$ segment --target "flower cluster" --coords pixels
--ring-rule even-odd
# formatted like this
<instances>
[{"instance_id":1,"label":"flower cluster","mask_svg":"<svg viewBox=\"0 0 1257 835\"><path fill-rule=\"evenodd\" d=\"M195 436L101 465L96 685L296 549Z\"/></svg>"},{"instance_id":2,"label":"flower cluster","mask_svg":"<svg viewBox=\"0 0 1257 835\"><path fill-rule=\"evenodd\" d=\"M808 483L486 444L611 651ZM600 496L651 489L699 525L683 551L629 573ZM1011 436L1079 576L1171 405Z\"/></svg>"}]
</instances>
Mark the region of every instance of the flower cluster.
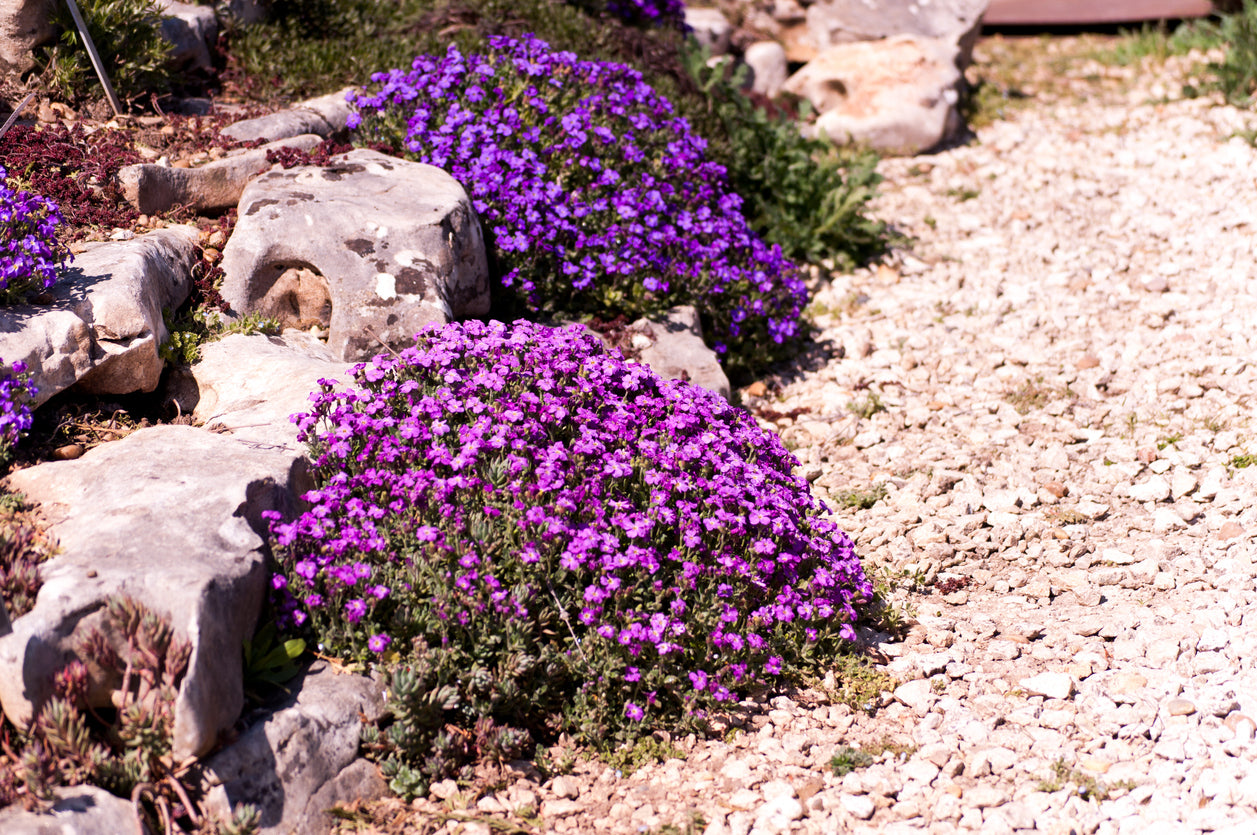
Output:
<instances>
[{"instance_id":1,"label":"flower cluster","mask_svg":"<svg viewBox=\"0 0 1257 835\"><path fill-rule=\"evenodd\" d=\"M56 270L65 260L66 250L57 240L56 231L63 218L56 203L42 196L26 191L18 191L8 186L6 170L0 166L0 296L9 300L19 300L30 293L50 287L56 282Z\"/></svg>"},{"instance_id":2,"label":"flower cluster","mask_svg":"<svg viewBox=\"0 0 1257 835\"><path fill-rule=\"evenodd\" d=\"M685 6L683 0L608 0L607 10L630 23L654 24L659 23L683 23Z\"/></svg>"},{"instance_id":3,"label":"flower cluster","mask_svg":"<svg viewBox=\"0 0 1257 835\"><path fill-rule=\"evenodd\" d=\"M398 70L375 75L375 92L349 96L358 110L350 125L365 127L366 138L393 141L412 158L450 171L467 189L494 239L503 279L532 310L636 316L654 314L678 304L694 304L703 314L706 333L718 352L731 351L737 360L772 360L795 335L808 294L795 266L751 231L740 210L742 199L727 189L725 169L704 158L706 144L638 72L624 65L580 60L571 52L555 52L534 36L515 40L496 36L487 55L464 55L452 45L444 57L419 56L408 74Z\"/></svg>"},{"instance_id":4,"label":"flower cluster","mask_svg":"<svg viewBox=\"0 0 1257 835\"><path fill-rule=\"evenodd\" d=\"M777 437L760 429L748 413L687 382L665 380L643 365L626 361L580 327L472 322L423 330L412 348L353 367L355 386L345 391L326 380L311 413L294 417L311 449L320 486L305 496L312 508L292 523L272 525L283 569L274 584L289 622L312 622L328 651L363 658L409 652L414 641L435 648L464 646L487 676L542 666L524 657L543 644L557 647L543 678L559 706L576 704L587 713L567 728L587 736L666 724L729 700L756 684L795 676L852 637L855 608L872 593L849 538L827 518Z\"/></svg>"},{"instance_id":5,"label":"flower cluster","mask_svg":"<svg viewBox=\"0 0 1257 835\"><path fill-rule=\"evenodd\" d=\"M32 424L31 401L38 393L25 364L19 361L13 363L9 372L0 377L0 461L6 460L14 447L30 428Z\"/></svg>"}]
</instances>

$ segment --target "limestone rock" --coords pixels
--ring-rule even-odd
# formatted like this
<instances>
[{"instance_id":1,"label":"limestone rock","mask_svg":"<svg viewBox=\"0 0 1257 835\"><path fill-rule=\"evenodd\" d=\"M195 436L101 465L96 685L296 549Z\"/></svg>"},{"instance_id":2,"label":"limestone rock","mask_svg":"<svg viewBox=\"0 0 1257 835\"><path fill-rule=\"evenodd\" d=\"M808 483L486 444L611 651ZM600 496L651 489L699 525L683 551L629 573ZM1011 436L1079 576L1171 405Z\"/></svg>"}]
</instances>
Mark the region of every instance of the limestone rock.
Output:
<instances>
[{"instance_id":1,"label":"limestone rock","mask_svg":"<svg viewBox=\"0 0 1257 835\"><path fill-rule=\"evenodd\" d=\"M294 137L283 139L194 168L178 168L146 163L127 166L118 171L118 180L127 201L140 212L146 214L160 213L180 204L198 212L225 209L236 205L248 183L272 166L266 161L267 151L285 147L309 151L323 140L313 133Z\"/></svg>"},{"instance_id":2,"label":"limestone rock","mask_svg":"<svg viewBox=\"0 0 1257 835\"><path fill-rule=\"evenodd\" d=\"M368 358L387 347L408 347L421 326L489 312L488 266L479 222L464 190L449 174L430 166L404 161L367 150L357 150L334 158L328 167L305 166L270 172L249 184L240 202L239 221L224 251L222 296L237 315L276 307L279 303L271 292L282 278L294 287L317 276L326 279L332 308L323 326L329 330L329 345L334 356L349 361ZM294 277L292 269L308 271Z\"/></svg>"},{"instance_id":3,"label":"limestone rock","mask_svg":"<svg viewBox=\"0 0 1257 835\"><path fill-rule=\"evenodd\" d=\"M235 334L202 347L200 361L190 369L200 395L192 415L196 421L214 429L227 429L236 440L286 447L297 452L305 451L297 439L297 428L288 418L310 409L309 395L319 389L319 379L348 379L347 364L334 358L323 343L309 335L288 330L280 337Z\"/></svg>"},{"instance_id":4,"label":"limestone rock","mask_svg":"<svg viewBox=\"0 0 1257 835\"><path fill-rule=\"evenodd\" d=\"M375 766L357 758L362 715L373 722L382 712L383 688L367 677L340 673L320 661L298 683L287 685L297 691L283 706L244 732L231 746L212 756L207 763L210 786L206 801L211 811L224 818L235 804L248 803L260 809L262 835L296 832L320 835L330 831L333 820L325 811L337 803L383 797L387 786Z\"/></svg>"},{"instance_id":5,"label":"limestone rock","mask_svg":"<svg viewBox=\"0 0 1257 835\"><path fill-rule=\"evenodd\" d=\"M55 0L0 0L0 77L10 75L19 76L35 66L33 51L35 47L53 40L57 33L51 22L51 15L56 6Z\"/></svg>"},{"instance_id":6,"label":"limestone rock","mask_svg":"<svg viewBox=\"0 0 1257 835\"><path fill-rule=\"evenodd\" d=\"M179 2L175 0L157 0L157 5L162 15L160 32L163 38L172 45L170 59L176 66L189 67L199 70L212 70L213 66L210 51L211 45L215 43L218 33L218 23L212 7Z\"/></svg>"},{"instance_id":7,"label":"limestone rock","mask_svg":"<svg viewBox=\"0 0 1257 835\"><path fill-rule=\"evenodd\" d=\"M666 379L684 379L718 394L727 400L730 396L730 384L714 352L702 341L702 331L698 313L694 306L685 305L672 308L662 320L654 321L643 318L632 323L624 334L629 352Z\"/></svg>"},{"instance_id":8,"label":"limestone rock","mask_svg":"<svg viewBox=\"0 0 1257 835\"><path fill-rule=\"evenodd\" d=\"M164 364L157 349L168 336L161 311L178 307L189 295L191 270L196 260L197 232L190 227L167 227L127 241L96 243L77 256L62 280L49 291L53 302L41 305L17 305L0 309L0 356L6 362L25 361L39 390L37 405L75 384L88 393L117 394L155 390Z\"/></svg>"},{"instance_id":9,"label":"limestone rock","mask_svg":"<svg viewBox=\"0 0 1257 835\"><path fill-rule=\"evenodd\" d=\"M713 56L725 55L729 52L733 29L728 19L720 10L713 8L686 7L684 11L685 23L692 30L693 36L701 45L707 47Z\"/></svg>"},{"instance_id":10,"label":"limestone rock","mask_svg":"<svg viewBox=\"0 0 1257 835\"><path fill-rule=\"evenodd\" d=\"M814 128L839 144L854 142L888 153L909 155L932 148L959 130L963 122L957 109L963 77L956 66L957 47L943 40L906 35L878 41L847 44L829 48L787 80L784 90L807 98L820 114Z\"/></svg>"},{"instance_id":11,"label":"limestone rock","mask_svg":"<svg viewBox=\"0 0 1257 835\"><path fill-rule=\"evenodd\" d=\"M0 830L8 835L115 835L139 832L143 835L149 835L148 827L138 828L133 803L128 799L117 797L102 789L92 786L76 786L54 788L55 800L47 811L42 813L26 812L16 805L0 810Z\"/></svg>"},{"instance_id":12,"label":"limestone rock","mask_svg":"<svg viewBox=\"0 0 1257 835\"><path fill-rule=\"evenodd\" d=\"M11 474L8 485L39 506L61 551L41 567L44 581L33 610L13 623L14 632L0 639L0 707L21 728L49 696L54 672L71 658L76 641L98 621L104 601L116 594L128 594L171 620L172 629L192 642L192 656L175 705L174 752L177 759L206 752L235 721L243 705L241 646L254 627L266 587L263 510L295 516L297 496L311 486L303 459L289 452L256 449L232 439L187 426L157 426L96 448L77 460L43 464ZM108 699L108 692L98 687L93 699Z\"/></svg>"},{"instance_id":13,"label":"limestone rock","mask_svg":"<svg viewBox=\"0 0 1257 835\"><path fill-rule=\"evenodd\" d=\"M872 3L867 0L825 0L808 6L806 13L807 30L812 45L820 52L839 44L875 40L902 35L908 35L945 41L957 47L956 59L958 68L962 69L970 63L973 46L978 36L983 15L990 0L936 0L926 3L907 0L894 0Z\"/></svg>"},{"instance_id":14,"label":"limestone rock","mask_svg":"<svg viewBox=\"0 0 1257 835\"><path fill-rule=\"evenodd\" d=\"M345 130L348 118L352 110L345 98L351 88L304 101L286 110L234 123L221 131L223 136L242 142L260 139L271 141L307 134L316 134L324 139Z\"/></svg>"},{"instance_id":15,"label":"limestone rock","mask_svg":"<svg viewBox=\"0 0 1257 835\"><path fill-rule=\"evenodd\" d=\"M775 97L785 83L789 74L786 53L781 45L773 41L762 41L750 45L745 52L744 59L752 73L751 90L769 97Z\"/></svg>"}]
</instances>

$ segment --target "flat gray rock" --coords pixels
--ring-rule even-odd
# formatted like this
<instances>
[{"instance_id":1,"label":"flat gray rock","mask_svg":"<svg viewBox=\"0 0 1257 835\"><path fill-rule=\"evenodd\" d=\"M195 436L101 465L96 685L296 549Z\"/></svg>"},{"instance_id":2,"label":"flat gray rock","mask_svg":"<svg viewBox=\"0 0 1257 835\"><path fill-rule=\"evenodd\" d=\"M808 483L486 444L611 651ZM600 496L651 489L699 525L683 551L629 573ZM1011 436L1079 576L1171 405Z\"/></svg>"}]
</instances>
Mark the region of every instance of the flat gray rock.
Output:
<instances>
[{"instance_id":1,"label":"flat gray rock","mask_svg":"<svg viewBox=\"0 0 1257 835\"><path fill-rule=\"evenodd\" d=\"M60 281L49 292L53 300L49 304L0 307L0 355L6 363L25 361L39 391L35 401L39 405L59 392L75 385L87 393L116 394L155 390L164 364L157 350L168 335L161 312L177 308L189 295L192 268L197 259L197 232L192 227L176 226L158 230L128 241L97 243L76 257Z\"/></svg>"},{"instance_id":2,"label":"flat gray rock","mask_svg":"<svg viewBox=\"0 0 1257 835\"><path fill-rule=\"evenodd\" d=\"M181 168L145 163L127 166L118 171L118 181L128 202L143 214L157 214L177 206L184 206L198 212L225 209L236 205L249 182L273 166L266 159L268 151L288 147L308 151L320 143L323 139L314 133L279 140L194 168Z\"/></svg>"},{"instance_id":3,"label":"flat gray rock","mask_svg":"<svg viewBox=\"0 0 1257 835\"><path fill-rule=\"evenodd\" d=\"M687 305L674 308L661 320L640 319L630 325L626 335L638 358L665 378L686 380L716 393L728 400L730 396L730 384L714 351L703 342L701 326L697 309Z\"/></svg>"},{"instance_id":4,"label":"flat gray rock","mask_svg":"<svg viewBox=\"0 0 1257 835\"><path fill-rule=\"evenodd\" d=\"M352 88L346 89L302 102L286 110L234 123L221 131L223 136L242 142L253 141L259 139L270 141L306 134L317 134L324 139L346 129L348 117L352 111L345 98Z\"/></svg>"},{"instance_id":5,"label":"flat gray rock","mask_svg":"<svg viewBox=\"0 0 1257 835\"><path fill-rule=\"evenodd\" d=\"M388 787L375 766L357 757L363 717L372 722L383 712L383 686L364 676L340 673L321 661L299 680L288 685L296 694L267 718L247 729L235 743L207 760L209 790L205 799L210 810L224 817L235 804L250 803L260 810L262 835L282 835L293 832L321 835L330 831L334 820L326 811L336 803L383 797Z\"/></svg>"},{"instance_id":6,"label":"flat gray rock","mask_svg":"<svg viewBox=\"0 0 1257 835\"><path fill-rule=\"evenodd\" d=\"M302 452L304 447L297 441L297 428L290 419L292 415L310 411L310 395L319 390L319 379L348 379L348 364L333 357L326 345L308 334L288 330L281 336L247 335L235 334L202 347L201 360L190 369L200 394L192 417L212 429L227 430L234 439L267 444Z\"/></svg>"},{"instance_id":7,"label":"flat gray rock","mask_svg":"<svg viewBox=\"0 0 1257 835\"><path fill-rule=\"evenodd\" d=\"M70 659L79 636L96 624L105 601L115 594L129 595L170 620L175 631L192 642L192 656L175 705L174 750L176 758L206 753L236 720L242 707L242 641L254 628L267 580L263 549L267 526L261 515L267 509L293 516L299 495L311 486L303 459L290 452L262 449L197 428L167 425L149 428L97 448L75 461L46 463L11 474L7 485L39 506L61 550L42 566L44 581L33 610L14 621L12 633L0 639L0 707L21 728L49 696L53 673ZM107 701L108 693L97 688L94 698Z\"/></svg>"},{"instance_id":8,"label":"flat gray rock","mask_svg":"<svg viewBox=\"0 0 1257 835\"><path fill-rule=\"evenodd\" d=\"M7 835L130 835L138 832L142 835L147 835L149 830L137 822L133 804L130 800L117 797L102 789L92 786L77 786L54 788L55 800L47 811L42 813L27 812L15 806L0 810L0 830Z\"/></svg>"},{"instance_id":9,"label":"flat gray rock","mask_svg":"<svg viewBox=\"0 0 1257 835\"><path fill-rule=\"evenodd\" d=\"M304 166L269 172L248 185L240 202L237 226L223 253L223 297L237 316L258 311L278 315L285 324L305 328L317 323L329 330L328 343L334 357L351 361L369 358L387 347L402 348L413 344L413 335L424 325L486 314L489 307L488 269L481 229L466 192L449 174L431 166L404 161L368 150L357 150L335 157L328 167Z\"/></svg>"}]
</instances>

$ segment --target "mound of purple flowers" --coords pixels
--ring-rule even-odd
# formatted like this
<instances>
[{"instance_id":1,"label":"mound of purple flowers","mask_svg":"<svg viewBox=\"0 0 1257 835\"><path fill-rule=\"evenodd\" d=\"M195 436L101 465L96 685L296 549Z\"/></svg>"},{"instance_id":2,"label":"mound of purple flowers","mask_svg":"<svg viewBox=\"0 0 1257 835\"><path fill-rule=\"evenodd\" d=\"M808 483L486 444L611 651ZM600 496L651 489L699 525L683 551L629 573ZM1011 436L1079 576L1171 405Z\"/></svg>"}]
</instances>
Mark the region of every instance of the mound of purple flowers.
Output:
<instances>
[{"instance_id":1,"label":"mound of purple flowers","mask_svg":"<svg viewBox=\"0 0 1257 835\"><path fill-rule=\"evenodd\" d=\"M312 621L328 651L365 658L395 650L406 654L415 639L432 648L462 644L476 654L500 639L504 646L550 643L560 649L561 670L547 673L547 683L566 682L560 702L578 702L600 717L599 727L662 723L730 699L754 684L794 675L851 636L856 607L872 593L849 539L826 516L805 481L791 474L795 459L746 413L698 386L662 379L644 365L627 362L579 327L553 329L530 323L469 322L421 332L413 348L354 367L354 388L338 392L329 381L314 397L314 412L295 417L312 449L320 487L306 496L313 507L294 522L273 527L285 570L275 580L289 621ZM523 629L519 642L501 639L509 629Z\"/></svg>"},{"instance_id":2,"label":"mound of purple flowers","mask_svg":"<svg viewBox=\"0 0 1257 835\"><path fill-rule=\"evenodd\" d=\"M725 169L703 157L706 144L637 71L619 64L582 61L531 36L518 40L493 37L489 55L464 55L453 45L444 57L418 56L410 72L396 70L372 76L379 89L350 99L360 112L350 119L370 136L397 144L412 158L450 171L468 190L496 245L503 280L532 310L636 316L654 314L678 304L694 304L703 314L708 337L719 352L732 351L734 361L771 361L794 336L808 294L795 267L750 230L740 210L742 199L726 189Z\"/></svg>"},{"instance_id":3,"label":"mound of purple flowers","mask_svg":"<svg viewBox=\"0 0 1257 835\"><path fill-rule=\"evenodd\" d=\"M0 166L0 300L21 300L30 293L50 287L55 283L57 267L64 262L67 250L57 241L56 229L63 219L56 202L27 191L16 191L8 185L6 170Z\"/></svg>"},{"instance_id":4,"label":"mound of purple flowers","mask_svg":"<svg viewBox=\"0 0 1257 835\"><path fill-rule=\"evenodd\" d=\"M32 381L25 364L19 361L12 364L11 368L0 376L0 462L5 461L21 438L32 426L31 400L37 395L37 390Z\"/></svg>"}]
</instances>

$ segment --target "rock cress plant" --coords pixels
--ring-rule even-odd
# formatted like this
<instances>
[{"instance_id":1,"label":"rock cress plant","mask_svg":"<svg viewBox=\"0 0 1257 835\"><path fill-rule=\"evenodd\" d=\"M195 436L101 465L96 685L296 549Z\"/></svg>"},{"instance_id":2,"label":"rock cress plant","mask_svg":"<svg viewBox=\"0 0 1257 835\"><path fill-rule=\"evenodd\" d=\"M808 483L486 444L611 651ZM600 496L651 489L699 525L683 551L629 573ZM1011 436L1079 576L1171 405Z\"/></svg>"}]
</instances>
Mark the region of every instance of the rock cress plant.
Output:
<instances>
[{"instance_id":1,"label":"rock cress plant","mask_svg":"<svg viewBox=\"0 0 1257 835\"><path fill-rule=\"evenodd\" d=\"M828 519L778 438L715 394L685 382L664 380L644 365L627 362L578 325L556 330L533 323L471 322L424 330L412 348L353 367L354 387L342 391L326 380L311 413L293 417L311 448L319 487L305 496L313 506L290 524L272 523L283 571L273 581L288 622L311 625L328 652L353 659L446 665L434 728L451 721L468 727L483 716L540 736L564 729L590 741L628 740L657 727L676 727L751 689L812 671L854 634L851 625L871 590L849 538Z\"/></svg>"},{"instance_id":2,"label":"rock cress plant","mask_svg":"<svg viewBox=\"0 0 1257 835\"><path fill-rule=\"evenodd\" d=\"M409 72L395 70L373 76L375 91L349 96L359 112L350 118L364 140L383 140L403 149L410 158L448 170L466 187L495 244L503 282L533 311L637 316L655 314L680 303L695 304L702 313L708 340L735 365L763 363L783 355L795 334L808 294L794 265L750 230L740 210L742 199L728 190L724 168L704 158L705 142L636 71L624 65L580 60L530 36L520 39L492 38L488 55L464 55L452 44L444 57L419 55Z\"/></svg>"},{"instance_id":3,"label":"rock cress plant","mask_svg":"<svg viewBox=\"0 0 1257 835\"><path fill-rule=\"evenodd\" d=\"M9 187L6 169L0 166L0 301L20 301L30 294L52 286L56 280L56 270L66 257L66 249L57 241L56 228L62 221L62 215L56 203L42 196L26 191L19 191Z\"/></svg>"}]
</instances>

